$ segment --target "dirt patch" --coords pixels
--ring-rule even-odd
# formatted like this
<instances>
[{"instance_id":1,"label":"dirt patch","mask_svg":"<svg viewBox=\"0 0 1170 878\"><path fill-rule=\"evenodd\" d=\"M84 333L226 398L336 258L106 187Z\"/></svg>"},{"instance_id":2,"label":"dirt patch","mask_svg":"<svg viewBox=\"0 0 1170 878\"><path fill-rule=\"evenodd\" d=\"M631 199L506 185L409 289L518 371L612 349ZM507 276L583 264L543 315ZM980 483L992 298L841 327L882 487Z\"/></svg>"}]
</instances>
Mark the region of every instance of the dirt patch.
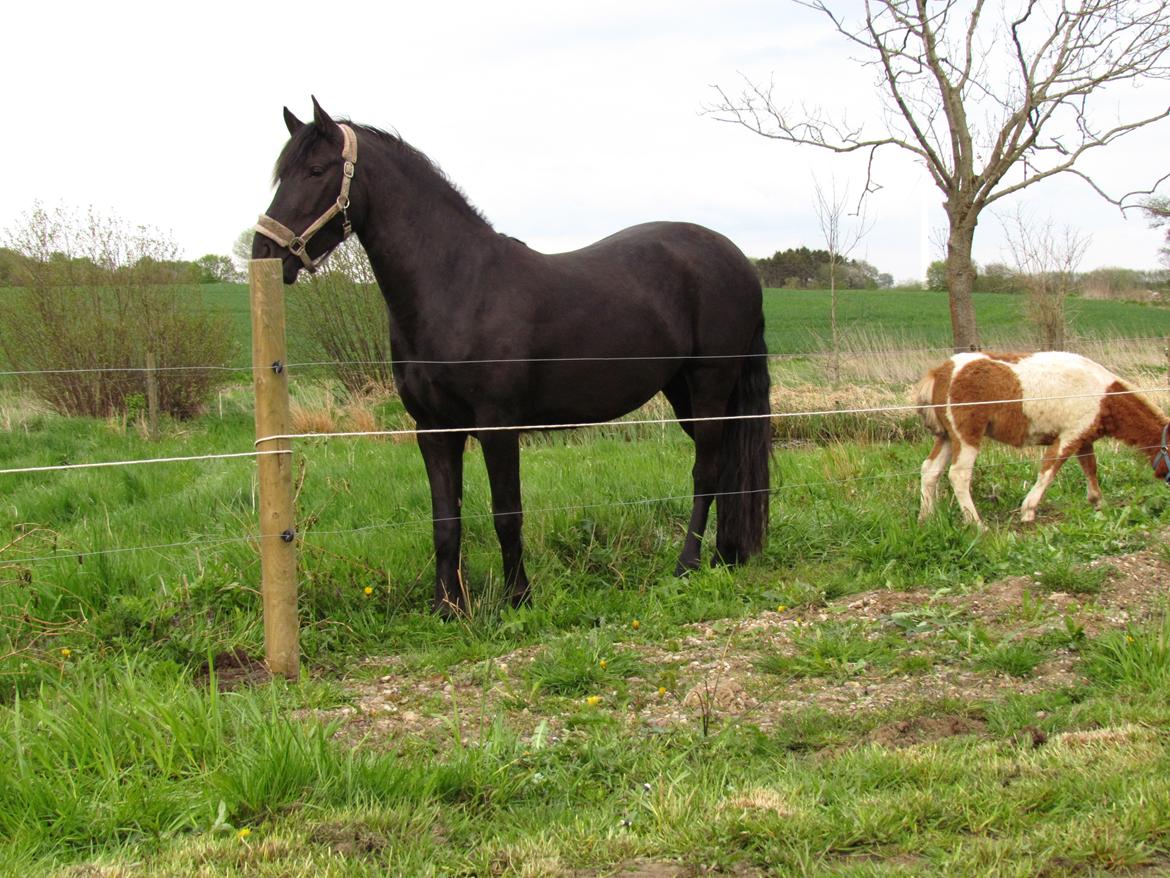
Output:
<instances>
[{"instance_id":1,"label":"dirt patch","mask_svg":"<svg viewBox=\"0 0 1170 878\"><path fill-rule=\"evenodd\" d=\"M765 873L757 869L744 865L731 866L730 871L723 868L718 869L702 865L691 865L638 859L626 862L602 871L590 870L574 870L566 874L574 878L699 878L699 876L718 875L734 878L755 878Z\"/></svg>"},{"instance_id":2,"label":"dirt patch","mask_svg":"<svg viewBox=\"0 0 1170 878\"><path fill-rule=\"evenodd\" d=\"M350 822L327 822L314 825L312 833L312 840L317 843L326 846L336 854L348 858L362 858L377 855L391 845L391 839L366 827Z\"/></svg>"},{"instance_id":3,"label":"dirt patch","mask_svg":"<svg viewBox=\"0 0 1170 878\"><path fill-rule=\"evenodd\" d=\"M230 691L247 686L255 686L271 681L271 675L263 661L252 657L242 650L238 649L219 653L213 659L211 664L214 674L217 689L222 692ZM201 687L209 685L211 676L207 665L202 665L196 670L195 683Z\"/></svg>"},{"instance_id":4,"label":"dirt patch","mask_svg":"<svg viewBox=\"0 0 1170 878\"><path fill-rule=\"evenodd\" d=\"M977 629L1005 642L1039 643L1079 628L1088 636L1150 620L1165 610L1165 583L1170 577L1170 567L1163 552L1152 549L1093 562L1112 571L1095 594L1068 594L1041 589L1033 576L1014 576L969 592L879 590L845 597L822 606L764 612L753 618L695 624L667 644L633 639L618 646L637 655L645 670L625 680L623 690L597 691L587 700L535 696L524 682L525 669L544 647L530 646L487 661L457 665L444 674L408 672L398 659L370 659L365 663L370 679L350 682L353 704L319 714L341 722L338 734L347 741L394 748L408 739L477 741L501 714L520 736L540 735L551 741L565 733L574 714L603 710L634 734L655 733L680 727L713 728L732 722L751 723L766 731L791 722L793 716L813 709L839 716L870 715L933 704L994 702L1014 694L1033 694L1080 685L1078 654L1067 648L1049 648L1044 661L1025 677L982 668L960 646L964 632ZM864 636L905 639L892 664L846 668L836 675L783 678L761 670L761 655L788 656L797 653L808 630L834 625L864 632ZM868 740L884 746L904 747L961 735L986 735L986 724L976 716L947 714L888 725L874 731ZM245 674L257 663L225 661L225 674Z\"/></svg>"},{"instance_id":5,"label":"dirt patch","mask_svg":"<svg viewBox=\"0 0 1170 878\"><path fill-rule=\"evenodd\" d=\"M923 716L882 726L873 730L864 740L888 748L898 748L917 745L957 736L983 736L987 731L987 722L979 718L957 715L936 717Z\"/></svg>"}]
</instances>

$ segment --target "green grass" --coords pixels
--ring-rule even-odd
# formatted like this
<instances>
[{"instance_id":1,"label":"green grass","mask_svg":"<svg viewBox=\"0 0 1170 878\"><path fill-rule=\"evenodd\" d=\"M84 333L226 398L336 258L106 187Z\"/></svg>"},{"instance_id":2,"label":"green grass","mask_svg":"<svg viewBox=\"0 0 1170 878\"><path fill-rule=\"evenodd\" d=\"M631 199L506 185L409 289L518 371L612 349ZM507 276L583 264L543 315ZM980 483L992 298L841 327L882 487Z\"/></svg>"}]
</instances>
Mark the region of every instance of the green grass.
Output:
<instances>
[{"instance_id":1,"label":"green grass","mask_svg":"<svg viewBox=\"0 0 1170 878\"><path fill-rule=\"evenodd\" d=\"M1170 864L1166 617L1120 629L1080 624L1111 582L1097 558L1151 546L1163 531L1170 495L1128 451L1099 450L1107 497L1099 512L1087 506L1079 472L1062 472L1031 529L1016 525L1017 507L1034 479L1035 461L994 446L981 455L973 491L989 531L965 528L948 495L926 525L915 522L919 465L929 442L851 442L775 452L770 537L762 558L734 571L705 568L682 580L671 575L687 522L691 444L674 428L561 435L528 443L523 456L526 554L535 603L517 611L506 606L483 462L475 447L466 456L464 558L474 605L468 619L444 625L428 613L433 573L429 494L416 447L344 440L301 442L297 453L303 679L222 693L207 682L207 661L227 653L262 654L253 462L221 461L0 478L0 836L0 874L36 875L109 866L121 875L529 875L601 872L635 860L806 875L1084 875ZM0 436L0 467L249 450L253 428L245 387L204 418L167 428L155 444L119 423L19 412ZM484 718L487 730L476 740L462 738L454 709L434 733L387 739L372 716L355 717L355 688L379 674L434 691L469 680L457 712ZM751 698L793 700L794 710L775 725L720 722L720 708L686 703L689 652L705 644L715 658L745 656L768 673ZM1012 678L1004 696L984 701L915 701L833 712L799 702L826 687L857 687L941 673ZM884 293L852 293L845 308L877 308L868 318L946 335L945 305ZM823 294L768 292L773 349L799 349L801 334L826 307ZM1020 575L1040 580L1012 615L991 623L956 604L998 579ZM967 717L978 731L899 749L873 743L882 728L929 721L941 714ZM782 649L733 632L780 605L803 620ZM924 595L919 605L859 621L838 598L864 592ZM1076 665L1082 682L1015 696L1054 657ZM667 727L635 719L663 702L692 721ZM247 327L239 289L203 290ZM1118 729L1120 741L1074 744L1076 734ZM1148 335L1167 312L1132 305ZM1051 592L1075 596L1078 610L1054 610ZM985 328L1009 297L988 297ZM1033 727L1051 737L1043 748L1030 744Z\"/></svg>"}]
</instances>

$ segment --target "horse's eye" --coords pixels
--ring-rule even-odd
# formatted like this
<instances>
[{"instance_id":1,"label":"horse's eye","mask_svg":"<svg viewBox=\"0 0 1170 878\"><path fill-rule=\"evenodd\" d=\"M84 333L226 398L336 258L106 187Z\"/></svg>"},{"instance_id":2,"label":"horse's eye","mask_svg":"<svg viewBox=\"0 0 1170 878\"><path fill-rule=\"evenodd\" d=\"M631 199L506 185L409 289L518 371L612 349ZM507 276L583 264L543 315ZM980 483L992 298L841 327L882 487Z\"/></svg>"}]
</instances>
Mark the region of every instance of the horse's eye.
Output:
<instances>
[{"instance_id":1,"label":"horse's eye","mask_svg":"<svg viewBox=\"0 0 1170 878\"><path fill-rule=\"evenodd\" d=\"M310 172L311 176L317 177L323 175L324 171L323 166L315 165L310 167Z\"/></svg>"}]
</instances>

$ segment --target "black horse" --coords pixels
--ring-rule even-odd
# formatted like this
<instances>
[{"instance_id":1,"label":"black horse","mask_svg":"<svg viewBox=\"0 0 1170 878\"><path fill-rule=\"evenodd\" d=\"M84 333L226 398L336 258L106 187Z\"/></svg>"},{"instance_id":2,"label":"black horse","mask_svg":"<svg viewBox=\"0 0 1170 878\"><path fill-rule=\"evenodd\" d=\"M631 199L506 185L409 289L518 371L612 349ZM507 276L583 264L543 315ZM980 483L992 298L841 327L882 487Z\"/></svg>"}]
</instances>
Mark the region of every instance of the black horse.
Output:
<instances>
[{"instance_id":1,"label":"black horse","mask_svg":"<svg viewBox=\"0 0 1170 878\"><path fill-rule=\"evenodd\" d=\"M292 285L302 267L313 268L353 230L366 250L389 310L393 371L403 403L422 431L417 437L430 482L436 562L435 610L447 616L466 607L460 559L463 450L468 434L478 438L485 457L506 582L514 605L528 601L529 585L522 559L518 429L499 429L606 421L632 411L662 390L695 445L693 508L676 572L682 574L700 564L700 544L713 500L717 502L716 562L738 563L763 548L769 503L769 385L760 281L751 264L729 239L695 224L657 222L634 226L574 252L545 255L495 231L427 157L396 136L365 126L335 122L314 99L314 121L306 124L284 109L290 139L277 161L274 177L278 187L268 213L258 222L252 256L282 258L284 282Z\"/></svg>"}]
</instances>

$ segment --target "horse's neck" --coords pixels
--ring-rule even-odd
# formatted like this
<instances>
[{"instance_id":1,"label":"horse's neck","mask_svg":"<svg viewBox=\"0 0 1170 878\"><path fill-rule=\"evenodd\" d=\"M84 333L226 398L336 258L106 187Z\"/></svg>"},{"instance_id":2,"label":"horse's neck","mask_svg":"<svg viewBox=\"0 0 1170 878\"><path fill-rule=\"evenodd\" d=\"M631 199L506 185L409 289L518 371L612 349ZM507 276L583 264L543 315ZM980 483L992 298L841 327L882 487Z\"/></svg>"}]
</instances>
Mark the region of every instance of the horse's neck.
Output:
<instances>
[{"instance_id":1,"label":"horse's neck","mask_svg":"<svg viewBox=\"0 0 1170 878\"><path fill-rule=\"evenodd\" d=\"M477 275L476 266L489 258L499 236L472 208L460 203L462 197L446 183L422 182L402 172L400 164L382 171L373 163L367 170L371 180L382 182L371 189L364 217L354 229L366 251L394 318L396 310L414 317L430 312L450 315L454 303L468 295L466 277ZM394 159L381 156L379 162L390 162Z\"/></svg>"},{"instance_id":2,"label":"horse's neck","mask_svg":"<svg viewBox=\"0 0 1170 878\"><path fill-rule=\"evenodd\" d=\"M1163 430L1167 423L1167 418L1140 397L1133 397L1124 408L1125 415L1114 417L1113 436L1148 457L1153 458L1161 446ZM1126 397L1122 395L1114 398L1125 402Z\"/></svg>"}]
</instances>

